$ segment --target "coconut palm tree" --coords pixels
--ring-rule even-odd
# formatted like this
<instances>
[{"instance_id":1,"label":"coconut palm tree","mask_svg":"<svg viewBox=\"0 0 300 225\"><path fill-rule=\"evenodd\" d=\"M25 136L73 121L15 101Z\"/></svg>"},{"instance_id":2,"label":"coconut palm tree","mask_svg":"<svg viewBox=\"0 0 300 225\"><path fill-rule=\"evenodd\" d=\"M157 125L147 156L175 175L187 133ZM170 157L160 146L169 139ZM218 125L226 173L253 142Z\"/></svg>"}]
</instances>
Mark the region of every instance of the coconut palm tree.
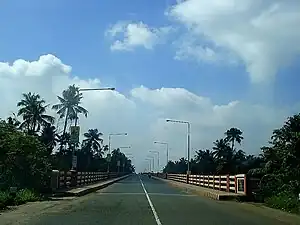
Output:
<instances>
[{"instance_id":1,"label":"coconut palm tree","mask_svg":"<svg viewBox=\"0 0 300 225\"><path fill-rule=\"evenodd\" d=\"M56 130L55 126L49 125L47 126L45 126L42 131L41 136L39 137L42 143L44 143L47 148L49 153L51 154L53 150L56 145L56 144L59 140L57 133L56 135Z\"/></svg>"},{"instance_id":2,"label":"coconut palm tree","mask_svg":"<svg viewBox=\"0 0 300 225\"><path fill-rule=\"evenodd\" d=\"M13 116L9 116L7 119L7 123L13 127L17 129L18 129L21 123L17 118L17 117L14 112L13 114L12 112Z\"/></svg>"},{"instance_id":3,"label":"coconut palm tree","mask_svg":"<svg viewBox=\"0 0 300 225\"><path fill-rule=\"evenodd\" d=\"M28 133L33 134L34 134L40 130L41 126L46 126L50 124L54 123L54 117L44 114L46 113L46 109L49 105L45 105L45 101L41 98L39 94L35 94L30 92L26 94L24 92L23 97L23 99L16 105L20 108L18 112L18 116L22 116L23 121L20 126L21 129L26 128Z\"/></svg>"},{"instance_id":4,"label":"coconut palm tree","mask_svg":"<svg viewBox=\"0 0 300 225\"><path fill-rule=\"evenodd\" d=\"M226 137L225 140L229 142L231 142L231 147L233 151L234 149L234 147L235 141L239 143L240 144L243 139L242 134L243 132L237 128L231 128L225 132Z\"/></svg>"},{"instance_id":5,"label":"coconut palm tree","mask_svg":"<svg viewBox=\"0 0 300 225\"><path fill-rule=\"evenodd\" d=\"M87 138L83 140L83 147L84 145L87 149L88 150L92 151L95 154L97 154L102 157L103 153L102 148L103 140L101 137L103 134L96 129L89 129L88 132L84 133L84 137Z\"/></svg>"},{"instance_id":6,"label":"coconut palm tree","mask_svg":"<svg viewBox=\"0 0 300 225\"><path fill-rule=\"evenodd\" d=\"M60 146L60 152L63 152L63 146L67 146L68 144L70 147L70 141L71 137L70 133L65 132L67 133L61 135L57 135L57 142Z\"/></svg>"},{"instance_id":7,"label":"coconut palm tree","mask_svg":"<svg viewBox=\"0 0 300 225\"><path fill-rule=\"evenodd\" d=\"M66 132L66 131L68 120L73 120L74 118L77 122L78 115L77 117L78 114L84 114L87 118L88 111L84 108L80 106L81 100L83 98L82 93L79 92L79 88L74 85L70 85L67 89L62 92L62 96L63 97L57 96L60 103L56 104L52 106L52 109L56 110L60 117L61 118L65 117L64 127L63 132L63 136Z\"/></svg>"},{"instance_id":8,"label":"coconut palm tree","mask_svg":"<svg viewBox=\"0 0 300 225\"><path fill-rule=\"evenodd\" d=\"M230 172L231 168L234 164L234 152L229 146L227 141L223 139L219 139L221 140L217 140L212 144L216 145L213 147L213 154L215 158L216 164L217 162L217 167L216 169L218 173L226 172Z\"/></svg>"},{"instance_id":9,"label":"coconut palm tree","mask_svg":"<svg viewBox=\"0 0 300 225\"><path fill-rule=\"evenodd\" d=\"M226 140L222 139L218 140L217 140L212 144L214 144L213 151L214 149L213 153L214 157L219 160L220 159L227 158L229 148L228 143Z\"/></svg>"}]
</instances>

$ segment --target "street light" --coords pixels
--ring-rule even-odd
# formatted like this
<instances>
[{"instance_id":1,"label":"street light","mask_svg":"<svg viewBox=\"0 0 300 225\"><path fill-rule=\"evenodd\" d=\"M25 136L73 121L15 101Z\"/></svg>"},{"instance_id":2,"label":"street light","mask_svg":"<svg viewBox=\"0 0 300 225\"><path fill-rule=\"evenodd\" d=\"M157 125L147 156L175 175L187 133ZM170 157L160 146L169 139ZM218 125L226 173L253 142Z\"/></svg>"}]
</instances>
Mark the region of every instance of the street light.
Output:
<instances>
[{"instance_id":1,"label":"street light","mask_svg":"<svg viewBox=\"0 0 300 225\"><path fill-rule=\"evenodd\" d=\"M110 88L80 88L79 91L89 91L104 90L115 90L115 88L114 88L108 87Z\"/></svg>"},{"instance_id":2,"label":"street light","mask_svg":"<svg viewBox=\"0 0 300 225\"><path fill-rule=\"evenodd\" d=\"M111 133L108 135L109 143L109 149L108 158L110 157L111 153L111 136L126 136L129 134L127 133ZM107 172L109 172L110 168L110 162L108 162L107 168Z\"/></svg>"},{"instance_id":3,"label":"street light","mask_svg":"<svg viewBox=\"0 0 300 225\"><path fill-rule=\"evenodd\" d=\"M156 144L166 145L167 155L167 164L165 165L168 165L169 159L169 147L167 142L163 142L155 141L153 142Z\"/></svg>"},{"instance_id":4,"label":"street light","mask_svg":"<svg viewBox=\"0 0 300 225\"><path fill-rule=\"evenodd\" d=\"M190 123L188 121L184 121L178 120L167 119L166 122L176 123L187 124L187 149L188 159L188 163L187 174L190 174Z\"/></svg>"},{"instance_id":5,"label":"street light","mask_svg":"<svg viewBox=\"0 0 300 225\"><path fill-rule=\"evenodd\" d=\"M111 91L116 89L114 88L111 87L107 88L82 88L84 89L79 88L78 90L79 92L86 91ZM75 152L77 145L76 143L73 148L72 155L72 170L74 170L74 166L73 163L74 165L73 161L75 157L76 163L74 164L77 164L77 158L75 156ZM75 128L76 130L78 119L77 110L75 113ZM79 140L79 136L78 139L76 140Z\"/></svg>"},{"instance_id":6,"label":"street light","mask_svg":"<svg viewBox=\"0 0 300 225\"><path fill-rule=\"evenodd\" d=\"M132 147L130 146L126 146L122 147L119 147L119 149L130 149Z\"/></svg>"},{"instance_id":7,"label":"street light","mask_svg":"<svg viewBox=\"0 0 300 225\"><path fill-rule=\"evenodd\" d=\"M112 133L108 135L109 141L109 153L110 155L111 147L111 136L126 136L129 134L127 133Z\"/></svg>"},{"instance_id":8,"label":"street light","mask_svg":"<svg viewBox=\"0 0 300 225\"><path fill-rule=\"evenodd\" d=\"M159 151L155 151L151 150L149 152L157 154L157 159L158 173L160 170L159 157Z\"/></svg>"},{"instance_id":9,"label":"street light","mask_svg":"<svg viewBox=\"0 0 300 225\"><path fill-rule=\"evenodd\" d=\"M151 159L146 159L144 160L148 161L148 167L150 173L151 171Z\"/></svg>"},{"instance_id":10,"label":"street light","mask_svg":"<svg viewBox=\"0 0 300 225\"><path fill-rule=\"evenodd\" d=\"M79 92L90 91L112 91L116 89L112 87L108 87L110 88L79 88ZM76 111L75 124L75 128L77 125L77 120L78 120L77 116L77 112Z\"/></svg>"},{"instance_id":11,"label":"street light","mask_svg":"<svg viewBox=\"0 0 300 225\"><path fill-rule=\"evenodd\" d=\"M152 168L153 172L155 170L154 166L155 168L154 163L154 156L151 155L149 156L150 155L146 156L152 160Z\"/></svg>"}]
</instances>

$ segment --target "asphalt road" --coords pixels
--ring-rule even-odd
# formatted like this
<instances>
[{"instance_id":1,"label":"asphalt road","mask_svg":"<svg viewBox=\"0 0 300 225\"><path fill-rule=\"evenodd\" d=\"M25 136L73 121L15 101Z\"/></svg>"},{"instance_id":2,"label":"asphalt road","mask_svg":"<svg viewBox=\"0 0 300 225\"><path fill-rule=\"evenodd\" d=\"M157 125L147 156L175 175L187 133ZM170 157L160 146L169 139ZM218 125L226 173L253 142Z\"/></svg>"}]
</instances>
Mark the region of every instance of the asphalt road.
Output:
<instances>
[{"instance_id":1,"label":"asphalt road","mask_svg":"<svg viewBox=\"0 0 300 225\"><path fill-rule=\"evenodd\" d=\"M237 203L231 203L216 201L197 196L187 193L183 190L172 187L161 181L154 179L150 179L146 176L134 175L97 192L78 198L78 200L73 200L68 204L49 211L33 218L27 224L36 225L75 225L83 224L94 225L98 224L105 225L197 225L195 224L208 225L253 225L257 224L264 225L271 225L288 224L244 209Z\"/></svg>"}]
</instances>

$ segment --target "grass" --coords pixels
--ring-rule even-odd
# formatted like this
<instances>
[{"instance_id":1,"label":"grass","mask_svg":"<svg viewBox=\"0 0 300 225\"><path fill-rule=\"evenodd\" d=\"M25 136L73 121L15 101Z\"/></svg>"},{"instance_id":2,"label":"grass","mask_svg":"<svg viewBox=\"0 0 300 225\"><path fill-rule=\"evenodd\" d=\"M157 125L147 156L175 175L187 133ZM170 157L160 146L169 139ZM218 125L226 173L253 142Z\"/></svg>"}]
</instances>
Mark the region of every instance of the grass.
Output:
<instances>
[{"instance_id":1,"label":"grass","mask_svg":"<svg viewBox=\"0 0 300 225\"><path fill-rule=\"evenodd\" d=\"M300 202L297 197L289 193L283 192L271 197L270 197L265 200L265 204L269 207L282 210L291 213L300 214Z\"/></svg>"},{"instance_id":2,"label":"grass","mask_svg":"<svg viewBox=\"0 0 300 225\"><path fill-rule=\"evenodd\" d=\"M15 195L13 195L8 191L0 191L0 209L4 209L8 206L18 205L23 204L28 202L32 202L41 200L41 198L38 194L31 190L27 189L22 189L18 191L17 192Z\"/></svg>"}]
</instances>

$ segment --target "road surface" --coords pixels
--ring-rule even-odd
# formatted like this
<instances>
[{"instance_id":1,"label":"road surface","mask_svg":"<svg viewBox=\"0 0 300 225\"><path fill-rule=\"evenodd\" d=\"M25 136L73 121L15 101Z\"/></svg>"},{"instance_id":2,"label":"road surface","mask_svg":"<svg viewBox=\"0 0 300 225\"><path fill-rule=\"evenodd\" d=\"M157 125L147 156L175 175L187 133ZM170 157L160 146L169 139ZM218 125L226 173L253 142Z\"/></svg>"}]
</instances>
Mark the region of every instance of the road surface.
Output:
<instances>
[{"instance_id":1,"label":"road surface","mask_svg":"<svg viewBox=\"0 0 300 225\"><path fill-rule=\"evenodd\" d=\"M271 225L288 224L254 212L241 207L239 203L215 201L191 194L171 186L162 181L142 175L133 175L102 190L76 199L70 200L68 204L59 204L51 209L47 210L39 216L32 216L29 220L24 220L19 224L42 225L79 225L83 224L94 225L98 224L105 225L190 225L198 224L205 225L253 225L257 224L264 225Z\"/></svg>"}]
</instances>

